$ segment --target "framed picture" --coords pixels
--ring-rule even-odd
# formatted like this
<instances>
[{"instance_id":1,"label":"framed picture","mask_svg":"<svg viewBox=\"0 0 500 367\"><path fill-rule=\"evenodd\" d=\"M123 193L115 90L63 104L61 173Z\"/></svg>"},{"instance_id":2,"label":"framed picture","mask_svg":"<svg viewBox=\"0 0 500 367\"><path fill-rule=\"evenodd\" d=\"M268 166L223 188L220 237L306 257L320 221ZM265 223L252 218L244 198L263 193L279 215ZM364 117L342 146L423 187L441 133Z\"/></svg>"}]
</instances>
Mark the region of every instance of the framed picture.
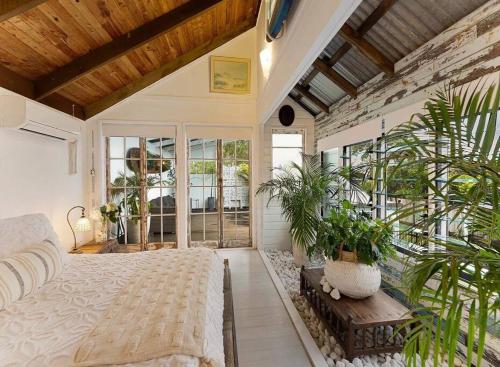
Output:
<instances>
[{"instance_id":1,"label":"framed picture","mask_svg":"<svg viewBox=\"0 0 500 367\"><path fill-rule=\"evenodd\" d=\"M239 58L216 56L211 56L211 69L210 92L222 93L245 94L250 93L250 76L251 60L246 58Z\"/></svg>"}]
</instances>

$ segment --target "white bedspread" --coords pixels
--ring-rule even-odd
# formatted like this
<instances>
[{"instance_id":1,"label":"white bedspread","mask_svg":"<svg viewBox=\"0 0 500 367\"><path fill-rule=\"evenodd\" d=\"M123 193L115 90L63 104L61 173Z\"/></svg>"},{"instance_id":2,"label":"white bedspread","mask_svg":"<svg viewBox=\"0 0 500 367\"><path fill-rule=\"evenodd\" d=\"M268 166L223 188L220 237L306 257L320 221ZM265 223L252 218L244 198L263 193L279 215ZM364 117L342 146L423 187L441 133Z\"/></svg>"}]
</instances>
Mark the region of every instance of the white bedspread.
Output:
<instances>
[{"instance_id":1,"label":"white bedspread","mask_svg":"<svg viewBox=\"0 0 500 367\"><path fill-rule=\"evenodd\" d=\"M73 357L78 344L94 327L113 299L135 271L146 263L150 257L164 257L164 251L176 250L159 250L134 254L72 255L62 275L47 284L38 292L16 302L0 313L0 366L48 366L53 367L73 365ZM223 266L222 259L213 269L209 279L208 309L216 309L221 312L208 312L205 322L206 338L206 349L212 355L223 355L222 316L223 312ZM198 358L182 355L174 355L144 362L124 365L146 367L156 366L169 367L200 367Z\"/></svg>"}]
</instances>

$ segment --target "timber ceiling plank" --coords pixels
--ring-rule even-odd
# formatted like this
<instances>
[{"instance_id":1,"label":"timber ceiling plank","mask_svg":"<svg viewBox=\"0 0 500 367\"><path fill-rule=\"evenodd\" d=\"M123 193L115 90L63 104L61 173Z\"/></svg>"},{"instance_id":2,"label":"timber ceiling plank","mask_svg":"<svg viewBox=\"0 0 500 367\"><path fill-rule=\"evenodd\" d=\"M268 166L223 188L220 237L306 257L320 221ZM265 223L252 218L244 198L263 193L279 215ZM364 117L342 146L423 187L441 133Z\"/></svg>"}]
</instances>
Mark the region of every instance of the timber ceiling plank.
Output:
<instances>
[{"instance_id":1,"label":"timber ceiling plank","mask_svg":"<svg viewBox=\"0 0 500 367\"><path fill-rule=\"evenodd\" d=\"M210 9L223 0L192 0L126 34L121 35L112 41L94 50L64 66L52 72L37 79L35 83L36 98L40 99L67 85L73 81L94 70L101 66L110 62L144 45L154 39L186 23Z\"/></svg>"},{"instance_id":2,"label":"timber ceiling plank","mask_svg":"<svg viewBox=\"0 0 500 367\"><path fill-rule=\"evenodd\" d=\"M255 19L249 19L241 23L235 28L212 39L205 42L197 47L192 49L145 75L141 78L133 81L125 86L115 91L109 95L84 107L86 118L90 118L159 80L220 46L248 30L252 28L255 24Z\"/></svg>"},{"instance_id":3,"label":"timber ceiling plank","mask_svg":"<svg viewBox=\"0 0 500 367\"><path fill-rule=\"evenodd\" d=\"M295 87L296 92L308 99L312 102L325 113L329 113L329 107L317 97L312 94L308 89L299 84L298 83Z\"/></svg>"},{"instance_id":4,"label":"timber ceiling plank","mask_svg":"<svg viewBox=\"0 0 500 367\"><path fill-rule=\"evenodd\" d=\"M10 18L14 17L27 11L43 3L48 0L0 0L0 23Z\"/></svg>"},{"instance_id":5,"label":"timber ceiling plank","mask_svg":"<svg viewBox=\"0 0 500 367\"><path fill-rule=\"evenodd\" d=\"M362 37L359 33L350 26L348 24L344 24L340 29L339 33L346 41L350 43L360 51L364 55L388 75L394 75L394 63L393 63L373 45L364 39Z\"/></svg>"},{"instance_id":6,"label":"timber ceiling plank","mask_svg":"<svg viewBox=\"0 0 500 367\"><path fill-rule=\"evenodd\" d=\"M382 0L375 10L370 14L357 30L358 33L362 36L366 34L392 7L397 0ZM331 67L337 63L352 47L351 43L346 42L325 62ZM302 84L305 86L309 85L314 77L315 77L320 70L313 69L305 79Z\"/></svg>"}]
</instances>

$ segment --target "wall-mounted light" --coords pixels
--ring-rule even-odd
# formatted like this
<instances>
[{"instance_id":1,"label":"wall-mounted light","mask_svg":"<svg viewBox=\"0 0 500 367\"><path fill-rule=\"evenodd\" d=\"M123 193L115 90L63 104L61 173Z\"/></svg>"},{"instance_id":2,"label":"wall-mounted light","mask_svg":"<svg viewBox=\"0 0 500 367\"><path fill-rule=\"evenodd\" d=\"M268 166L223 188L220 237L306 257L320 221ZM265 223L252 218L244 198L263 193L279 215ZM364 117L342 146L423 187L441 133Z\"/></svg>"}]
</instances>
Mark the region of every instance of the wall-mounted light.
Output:
<instances>
[{"instance_id":1,"label":"wall-mounted light","mask_svg":"<svg viewBox=\"0 0 500 367\"><path fill-rule=\"evenodd\" d=\"M267 79L268 79L272 63L272 50L271 46L267 46L259 53L260 62L263 74L266 80Z\"/></svg>"}]
</instances>

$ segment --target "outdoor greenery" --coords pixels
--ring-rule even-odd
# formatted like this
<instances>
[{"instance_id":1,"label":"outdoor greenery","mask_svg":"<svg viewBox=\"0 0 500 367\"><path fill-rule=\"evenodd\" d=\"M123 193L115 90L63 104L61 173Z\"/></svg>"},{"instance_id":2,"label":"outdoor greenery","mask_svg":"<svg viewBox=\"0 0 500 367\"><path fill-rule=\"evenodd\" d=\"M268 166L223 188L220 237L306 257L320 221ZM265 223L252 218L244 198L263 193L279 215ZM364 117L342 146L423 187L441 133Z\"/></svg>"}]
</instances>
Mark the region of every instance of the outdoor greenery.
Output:
<instances>
[{"instance_id":1,"label":"outdoor greenery","mask_svg":"<svg viewBox=\"0 0 500 367\"><path fill-rule=\"evenodd\" d=\"M409 366L418 366L417 354L424 360L431 359L435 367L442 362L453 367L462 323L466 323L467 366L472 366L475 352L478 358L474 365L480 367L484 351L486 334L488 327L496 328L497 313L500 306L499 292L500 286L500 212L499 199L500 163L497 118L500 96L499 87L480 85L476 88L448 89L438 93L425 104L425 113L413 116L411 120L390 131L385 138L388 146L392 146L376 169L385 172L385 187L395 186L394 182L409 175L417 178L418 184L404 194L411 198L386 219L387 226L410 216L419 216L419 221L412 227L429 228L426 239L428 251L416 253L408 259L403 276L404 289L418 314L416 323L411 324L411 332L405 336L404 352ZM436 225L444 221L457 227L453 234L445 236L436 235Z\"/></svg>"},{"instance_id":2,"label":"outdoor greenery","mask_svg":"<svg viewBox=\"0 0 500 367\"><path fill-rule=\"evenodd\" d=\"M319 223L315 245L310 247L310 253L315 252L319 252L334 260L338 259L341 251L347 251L354 252L358 260L368 265L387 260L387 257L396 254L392 242L392 231L390 227L385 226L381 219L373 220L369 214L360 211L356 211L350 201L344 200L340 208L331 210L329 216Z\"/></svg>"}]
</instances>

